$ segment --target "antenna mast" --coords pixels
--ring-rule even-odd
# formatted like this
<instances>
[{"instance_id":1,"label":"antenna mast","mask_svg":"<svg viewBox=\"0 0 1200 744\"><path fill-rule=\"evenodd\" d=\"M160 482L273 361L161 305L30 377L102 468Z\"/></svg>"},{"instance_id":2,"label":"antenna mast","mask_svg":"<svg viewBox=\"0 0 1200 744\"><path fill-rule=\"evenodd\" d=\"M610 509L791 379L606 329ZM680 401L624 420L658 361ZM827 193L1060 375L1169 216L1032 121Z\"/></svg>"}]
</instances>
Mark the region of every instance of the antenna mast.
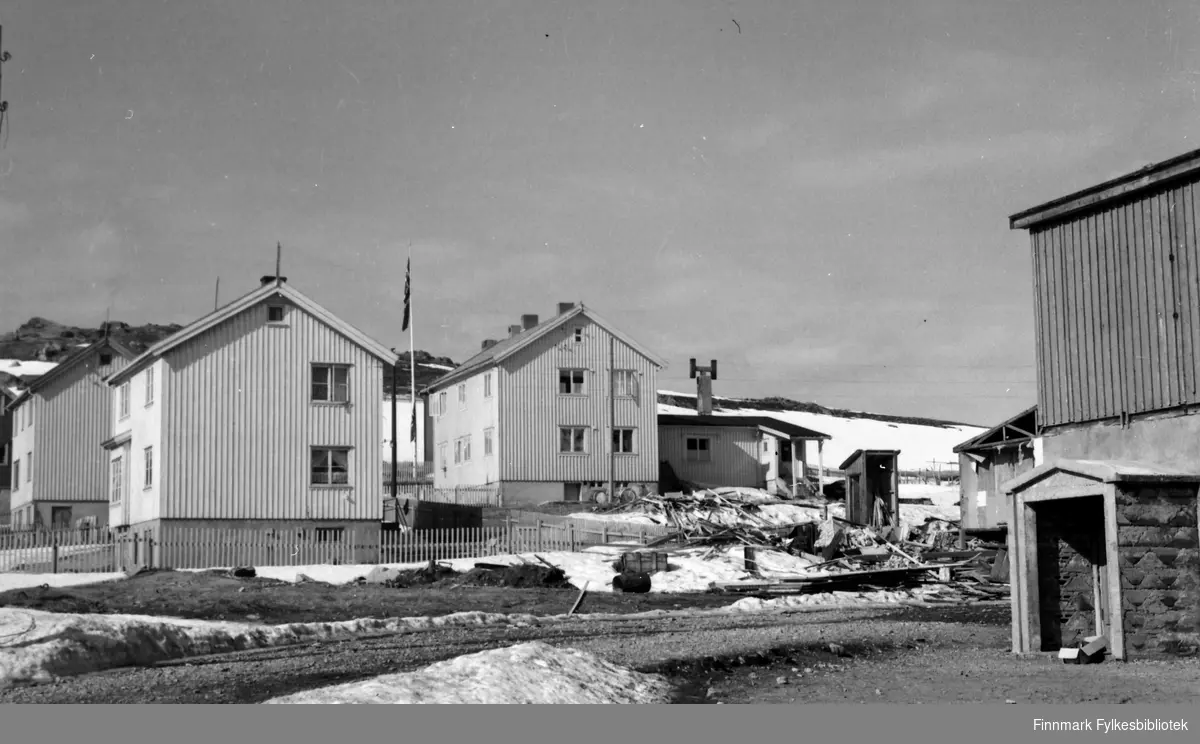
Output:
<instances>
[{"instance_id":1,"label":"antenna mast","mask_svg":"<svg viewBox=\"0 0 1200 744\"><path fill-rule=\"evenodd\" d=\"M7 113L8 103L0 96L0 132L4 132L7 121ZM11 54L3 50L2 35L2 26L0 26L0 82L2 82L2 73L3 63L11 60ZM2 94L2 85L0 85L0 94Z\"/></svg>"},{"instance_id":2,"label":"antenna mast","mask_svg":"<svg viewBox=\"0 0 1200 744\"><path fill-rule=\"evenodd\" d=\"M276 270L275 275L276 284L278 287L281 283L281 255L282 251L281 242L277 242Z\"/></svg>"}]
</instances>

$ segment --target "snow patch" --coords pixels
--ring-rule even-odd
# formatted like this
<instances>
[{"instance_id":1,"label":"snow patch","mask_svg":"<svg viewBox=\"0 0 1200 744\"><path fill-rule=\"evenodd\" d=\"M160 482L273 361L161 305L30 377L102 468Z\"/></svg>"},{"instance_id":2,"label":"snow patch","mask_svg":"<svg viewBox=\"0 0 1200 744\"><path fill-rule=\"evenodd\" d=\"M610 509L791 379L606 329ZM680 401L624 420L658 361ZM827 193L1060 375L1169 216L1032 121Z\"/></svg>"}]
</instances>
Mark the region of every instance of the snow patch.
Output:
<instances>
[{"instance_id":1,"label":"snow patch","mask_svg":"<svg viewBox=\"0 0 1200 744\"><path fill-rule=\"evenodd\" d=\"M58 365L58 363L32 360L0 359L0 371L16 377L30 377L43 375Z\"/></svg>"},{"instance_id":2,"label":"snow patch","mask_svg":"<svg viewBox=\"0 0 1200 744\"><path fill-rule=\"evenodd\" d=\"M78 586L124 579L125 573L78 573L44 574L0 573L0 592L9 590L31 588L45 586L60 588Z\"/></svg>"},{"instance_id":3,"label":"snow patch","mask_svg":"<svg viewBox=\"0 0 1200 744\"><path fill-rule=\"evenodd\" d=\"M592 654L535 641L471 654L436 663L416 672L380 676L372 679L301 692L269 700L265 704L638 704L668 703L672 688L663 676L638 673L610 663Z\"/></svg>"}]
</instances>

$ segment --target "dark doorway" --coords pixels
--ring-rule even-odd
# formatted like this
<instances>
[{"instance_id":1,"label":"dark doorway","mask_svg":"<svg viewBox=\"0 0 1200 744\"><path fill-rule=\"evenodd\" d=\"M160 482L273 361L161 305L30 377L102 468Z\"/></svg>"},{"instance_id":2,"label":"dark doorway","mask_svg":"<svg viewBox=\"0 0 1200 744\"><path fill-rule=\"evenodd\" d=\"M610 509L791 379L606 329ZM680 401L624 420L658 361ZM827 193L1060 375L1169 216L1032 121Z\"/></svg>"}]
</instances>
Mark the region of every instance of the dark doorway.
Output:
<instances>
[{"instance_id":1,"label":"dark doorway","mask_svg":"<svg viewBox=\"0 0 1200 744\"><path fill-rule=\"evenodd\" d=\"M51 508L51 528L56 530L69 529L72 519L72 508L68 506L56 506Z\"/></svg>"},{"instance_id":2,"label":"dark doorway","mask_svg":"<svg viewBox=\"0 0 1200 744\"><path fill-rule=\"evenodd\" d=\"M1107 624L1106 589L1103 578L1106 561L1103 497L1099 496L1084 497L1038 502L1031 505L1036 518L1038 583L1038 609L1042 651L1055 651L1061 648L1074 648L1086 637L1105 633Z\"/></svg>"}]
</instances>

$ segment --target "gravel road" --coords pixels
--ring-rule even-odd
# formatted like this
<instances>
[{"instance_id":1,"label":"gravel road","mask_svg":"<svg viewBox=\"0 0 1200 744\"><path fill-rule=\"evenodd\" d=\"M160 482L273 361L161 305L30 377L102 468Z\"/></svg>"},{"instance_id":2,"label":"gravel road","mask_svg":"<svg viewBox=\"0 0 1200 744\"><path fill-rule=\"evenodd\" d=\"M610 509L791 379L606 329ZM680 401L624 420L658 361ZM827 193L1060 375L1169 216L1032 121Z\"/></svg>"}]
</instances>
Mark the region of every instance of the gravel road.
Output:
<instances>
[{"instance_id":1,"label":"gravel road","mask_svg":"<svg viewBox=\"0 0 1200 744\"><path fill-rule=\"evenodd\" d=\"M149 668L129 668L64 679L53 683L0 690L0 703L256 703L279 695L383 674L413 670L442 659L534 639L593 652L608 660L631 668L668 673L680 681L692 678L702 687L681 689L681 700L703 700L707 675L700 670L744 659L766 661L773 650L779 655L800 654L810 659L836 657L827 650L830 643L840 644L855 654L904 650L923 642L951 646L972 643L1002 644L1008 634L1007 626L885 619L881 610L839 610L813 609L785 614L673 617L645 619L583 620L523 629L449 628L339 642L279 648L176 661Z\"/></svg>"}]
</instances>

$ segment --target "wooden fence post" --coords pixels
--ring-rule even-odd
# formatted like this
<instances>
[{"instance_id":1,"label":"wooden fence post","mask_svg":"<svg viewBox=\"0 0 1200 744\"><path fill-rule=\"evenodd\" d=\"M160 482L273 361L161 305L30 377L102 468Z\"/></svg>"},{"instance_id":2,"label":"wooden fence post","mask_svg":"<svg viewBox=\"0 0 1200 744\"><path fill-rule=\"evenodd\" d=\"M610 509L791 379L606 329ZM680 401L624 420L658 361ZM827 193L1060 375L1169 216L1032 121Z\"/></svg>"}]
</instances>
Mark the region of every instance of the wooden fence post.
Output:
<instances>
[{"instance_id":1,"label":"wooden fence post","mask_svg":"<svg viewBox=\"0 0 1200 744\"><path fill-rule=\"evenodd\" d=\"M570 552L577 552L577 547L575 531L575 525L572 523L568 523L568 528L570 547Z\"/></svg>"},{"instance_id":2,"label":"wooden fence post","mask_svg":"<svg viewBox=\"0 0 1200 744\"><path fill-rule=\"evenodd\" d=\"M606 522L602 524L602 529L601 533L602 539L602 544L607 545L609 537L608 524Z\"/></svg>"},{"instance_id":3,"label":"wooden fence post","mask_svg":"<svg viewBox=\"0 0 1200 744\"><path fill-rule=\"evenodd\" d=\"M52 530L52 573L58 574L59 554L59 547L58 549L59 536L57 530Z\"/></svg>"},{"instance_id":4,"label":"wooden fence post","mask_svg":"<svg viewBox=\"0 0 1200 744\"><path fill-rule=\"evenodd\" d=\"M536 520L536 529L537 529L535 541L535 549L540 552L542 549L542 526L543 524L541 519Z\"/></svg>"}]
</instances>

